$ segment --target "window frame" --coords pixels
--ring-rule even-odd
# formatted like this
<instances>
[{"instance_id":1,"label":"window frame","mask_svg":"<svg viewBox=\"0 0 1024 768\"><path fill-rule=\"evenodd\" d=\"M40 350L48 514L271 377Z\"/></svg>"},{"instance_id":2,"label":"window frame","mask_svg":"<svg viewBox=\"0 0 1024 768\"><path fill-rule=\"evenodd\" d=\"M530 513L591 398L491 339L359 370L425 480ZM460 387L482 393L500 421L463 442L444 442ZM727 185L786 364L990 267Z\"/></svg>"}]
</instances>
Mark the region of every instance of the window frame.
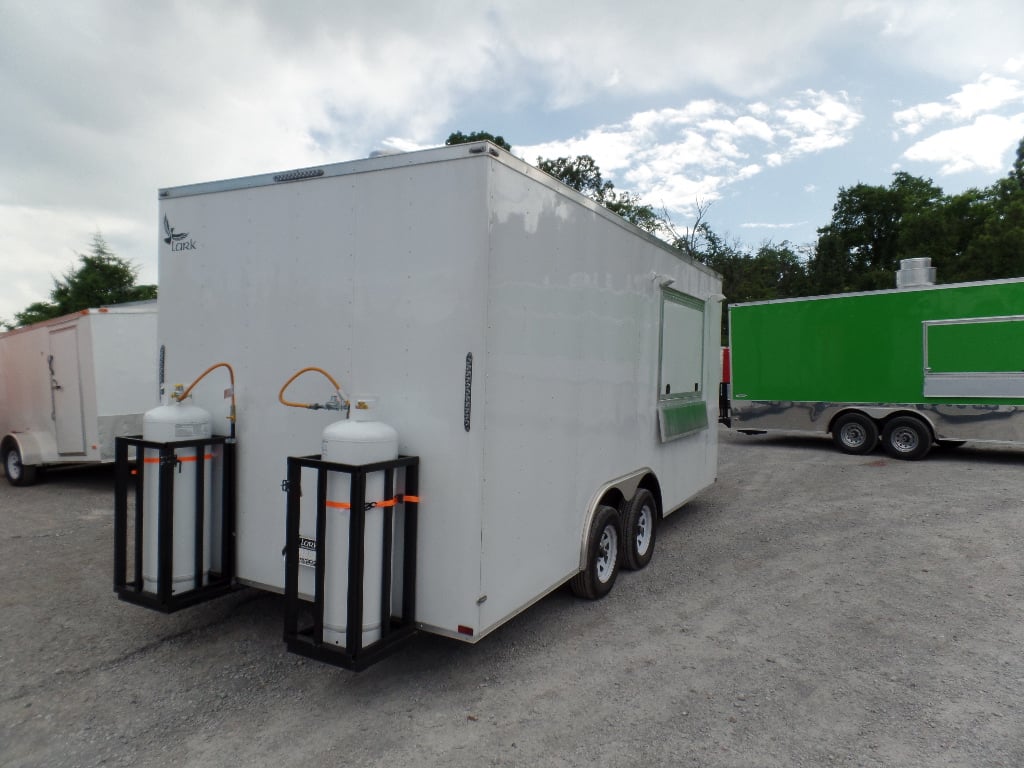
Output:
<instances>
[{"instance_id":1,"label":"window frame","mask_svg":"<svg viewBox=\"0 0 1024 768\"><path fill-rule=\"evenodd\" d=\"M684 400L703 400L705 396L703 383L706 351L706 307L704 302L688 294L664 286L661 291L659 322L658 372L657 379L657 398L659 403ZM664 393L665 356L666 308L668 303L698 312L700 319L700 332L699 367L697 380L698 390Z\"/></svg>"}]
</instances>

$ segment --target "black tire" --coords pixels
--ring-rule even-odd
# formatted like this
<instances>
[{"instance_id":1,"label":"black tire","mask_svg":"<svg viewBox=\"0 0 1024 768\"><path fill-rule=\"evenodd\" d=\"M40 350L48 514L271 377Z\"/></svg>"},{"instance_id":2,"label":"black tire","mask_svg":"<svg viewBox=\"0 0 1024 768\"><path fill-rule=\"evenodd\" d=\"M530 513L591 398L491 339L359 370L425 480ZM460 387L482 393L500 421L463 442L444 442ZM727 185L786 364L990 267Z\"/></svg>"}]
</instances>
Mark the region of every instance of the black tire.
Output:
<instances>
[{"instance_id":1,"label":"black tire","mask_svg":"<svg viewBox=\"0 0 1024 768\"><path fill-rule=\"evenodd\" d=\"M924 458L930 450L933 438L929 427L920 419L910 416L898 416L887 422L883 430L882 443L887 454L893 458L905 460L918 460Z\"/></svg>"},{"instance_id":2,"label":"black tire","mask_svg":"<svg viewBox=\"0 0 1024 768\"><path fill-rule=\"evenodd\" d=\"M3 464L5 475L9 483L14 486L26 486L35 484L37 476L37 467L23 465L20 451L16 445L12 445L5 448L3 452Z\"/></svg>"},{"instance_id":3,"label":"black tire","mask_svg":"<svg viewBox=\"0 0 1024 768\"><path fill-rule=\"evenodd\" d=\"M879 435L877 426L873 419L862 413L856 412L851 412L840 415L832 426L832 438L835 445L842 452L854 455L864 455L870 453L877 447Z\"/></svg>"},{"instance_id":4,"label":"black tire","mask_svg":"<svg viewBox=\"0 0 1024 768\"><path fill-rule=\"evenodd\" d=\"M598 507L594 516L587 536L586 553L586 567L571 579L570 586L576 596L587 599L599 599L610 592L618 575L621 559L621 528L618 511L612 507L602 505Z\"/></svg>"},{"instance_id":5,"label":"black tire","mask_svg":"<svg viewBox=\"0 0 1024 768\"><path fill-rule=\"evenodd\" d=\"M622 567L629 570L640 570L650 563L654 553L658 520L658 506L652 493L640 487L628 503L622 517Z\"/></svg>"}]
</instances>

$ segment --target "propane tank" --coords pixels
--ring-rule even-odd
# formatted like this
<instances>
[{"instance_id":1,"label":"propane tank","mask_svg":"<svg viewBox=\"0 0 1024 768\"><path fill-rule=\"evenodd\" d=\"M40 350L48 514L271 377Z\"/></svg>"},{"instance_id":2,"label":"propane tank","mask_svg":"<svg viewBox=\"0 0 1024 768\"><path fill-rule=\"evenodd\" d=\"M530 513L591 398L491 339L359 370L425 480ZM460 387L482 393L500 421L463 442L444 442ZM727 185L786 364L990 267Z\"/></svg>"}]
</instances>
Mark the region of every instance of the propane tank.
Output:
<instances>
[{"instance_id":1,"label":"propane tank","mask_svg":"<svg viewBox=\"0 0 1024 768\"><path fill-rule=\"evenodd\" d=\"M328 475L323 633L324 641L340 646L346 645L350 510L350 477L347 473L333 472ZM392 460L398 457L398 436L395 429L377 420L377 397L366 396L351 398L350 418L327 425L322 434L322 459L326 461L356 465ZM364 543L362 648L381 638L381 620L380 611L382 584L384 509L375 506L365 512ZM376 472L366 477L365 500L367 504L385 500L384 472Z\"/></svg>"},{"instance_id":2,"label":"propane tank","mask_svg":"<svg viewBox=\"0 0 1024 768\"><path fill-rule=\"evenodd\" d=\"M183 448L175 451L177 463L174 474L172 595L188 591L195 587L196 484L198 475L197 448ZM212 419L209 412L191 403L175 401L145 412L143 420L143 440L164 443L177 441L210 438L212 429ZM144 480L143 525L144 538L143 567L144 591L156 593L158 568L159 454L156 449L145 449L143 476ZM210 566L210 540L212 500L211 455L206 454L204 464L204 494L203 579L205 583ZM175 392L182 391L179 384Z\"/></svg>"}]
</instances>

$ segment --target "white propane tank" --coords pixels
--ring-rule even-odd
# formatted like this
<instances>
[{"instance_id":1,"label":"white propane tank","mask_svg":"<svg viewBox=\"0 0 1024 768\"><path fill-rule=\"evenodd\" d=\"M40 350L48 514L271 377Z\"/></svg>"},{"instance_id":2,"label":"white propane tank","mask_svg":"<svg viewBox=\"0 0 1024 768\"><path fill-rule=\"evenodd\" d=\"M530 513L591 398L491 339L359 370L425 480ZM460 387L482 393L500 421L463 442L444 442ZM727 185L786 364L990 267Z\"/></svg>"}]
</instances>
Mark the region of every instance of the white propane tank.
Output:
<instances>
[{"instance_id":1,"label":"white propane tank","mask_svg":"<svg viewBox=\"0 0 1024 768\"><path fill-rule=\"evenodd\" d=\"M347 507L350 500L350 477L346 473L332 472L328 474L324 598L323 641L344 647L346 643L350 512ZM377 397L351 397L350 418L327 425L322 434L322 459L326 461L356 465L392 460L398 457L398 434L394 428L377 420ZM384 510L377 506L365 512L362 648L381 638L380 602L382 586L383 534ZM376 472L366 477L365 502L369 503L385 500L384 472Z\"/></svg>"},{"instance_id":2,"label":"white propane tank","mask_svg":"<svg viewBox=\"0 0 1024 768\"><path fill-rule=\"evenodd\" d=\"M174 471L172 595L195 588L195 541L197 462L197 449L183 448L174 452L179 464ZM143 440L166 443L175 441L210 438L212 429L212 419L210 413L194 404L177 402L159 406L145 413L143 420ZM157 449L145 449L143 476L144 483L143 520L144 541L143 562L144 591L157 592L158 555L159 455ZM210 566L210 539L212 503L211 454L206 454L204 464L204 522L203 579L205 583Z\"/></svg>"}]
</instances>

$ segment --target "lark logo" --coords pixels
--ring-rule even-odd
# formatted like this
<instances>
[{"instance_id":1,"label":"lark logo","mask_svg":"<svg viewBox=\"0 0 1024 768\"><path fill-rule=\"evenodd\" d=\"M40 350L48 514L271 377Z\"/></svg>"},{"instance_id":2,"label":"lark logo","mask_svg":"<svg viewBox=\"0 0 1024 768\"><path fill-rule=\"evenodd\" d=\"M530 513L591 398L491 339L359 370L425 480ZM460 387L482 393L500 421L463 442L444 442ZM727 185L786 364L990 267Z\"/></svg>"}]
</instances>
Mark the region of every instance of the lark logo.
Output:
<instances>
[{"instance_id":1,"label":"lark logo","mask_svg":"<svg viewBox=\"0 0 1024 768\"><path fill-rule=\"evenodd\" d=\"M166 236L163 241L170 245L172 251L195 250L197 247L195 241L189 238L188 232L180 233L175 232L165 214L163 221L163 225Z\"/></svg>"}]
</instances>

